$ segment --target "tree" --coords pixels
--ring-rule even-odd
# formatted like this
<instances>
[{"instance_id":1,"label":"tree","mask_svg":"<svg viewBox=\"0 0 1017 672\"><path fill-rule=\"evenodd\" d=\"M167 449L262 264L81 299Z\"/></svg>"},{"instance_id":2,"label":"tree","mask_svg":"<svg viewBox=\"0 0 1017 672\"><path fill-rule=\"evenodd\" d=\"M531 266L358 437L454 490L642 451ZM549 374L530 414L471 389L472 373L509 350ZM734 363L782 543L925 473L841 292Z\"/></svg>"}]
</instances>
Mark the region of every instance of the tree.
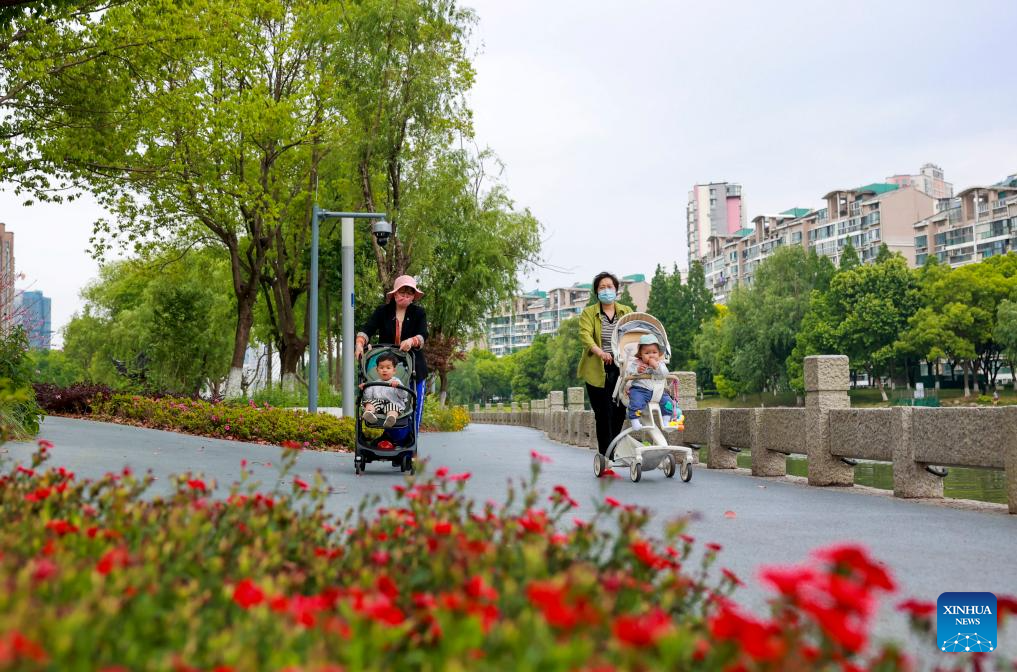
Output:
<instances>
[{"instance_id":1,"label":"tree","mask_svg":"<svg viewBox=\"0 0 1017 672\"><path fill-rule=\"evenodd\" d=\"M861 265L861 261L853 245L848 241L845 245L841 254L839 266L839 270L843 271L851 269Z\"/></svg>"},{"instance_id":2,"label":"tree","mask_svg":"<svg viewBox=\"0 0 1017 672\"><path fill-rule=\"evenodd\" d=\"M66 387L84 379L84 371L61 350L35 350L27 353L34 369L33 382L40 383L49 383L62 387Z\"/></svg>"},{"instance_id":3,"label":"tree","mask_svg":"<svg viewBox=\"0 0 1017 672\"><path fill-rule=\"evenodd\" d=\"M429 335L425 347L428 364L439 378L442 390L446 389L448 376L466 340L481 328L484 318L518 288L516 279L520 270L536 259L540 245L540 225L528 210L516 211L504 186L486 175L485 162L494 159L488 152L474 157L462 150L439 155L405 193L403 213L406 221L415 223L414 234L421 236L414 244L411 270L417 274L425 293L423 303L427 311Z\"/></svg>"},{"instance_id":4,"label":"tree","mask_svg":"<svg viewBox=\"0 0 1017 672\"><path fill-rule=\"evenodd\" d=\"M180 261L171 255L152 258L121 261L103 267L99 279L82 291L86 302L83 314L74 316L64 331L65 355L93 380L122 388L127 382L115 362L144 378L146 386L161 391L197 394L206 386L215 389L228 372L231 341L228 327L233 310L229 296L229 272L225 261L207 251L193 252Z\"/></svg>"},{"instance_id":5,"label":"tree","mask_svg":"<svg viewBox=\"0 0 1017 672\"><path fill-rule=\"evenodd\" d=\"M557 334L547 345L547 360L544 371L542 391L546 393L552 390L562 390L582 384L577 375L578 367L583 349L579 336L579 320L577 316L563 321L560 326Z\"/></svg>"},{"instance_id":6,"label":"tree","mask_svg":"<svg viewBox=\"0 0 1017 672\"><path fill-rule=\"evenodd\" d=\"M727 363L730 359L730 353L724 350L725 342L725 324L730 309L724 305L717 305L715 316L705 321L700 332L695 338L693 344L693 349L696 359L696 370L699 387L706 389L716 386L715 379L717 375L724 375Z\"/></svg>"},{"instance_id":7,"label":"tree","mask_svg":"<svg viewBox=\"0 0 1017 672\"><path fill-rule=\"evenodd\" d=\"M729 384L744 392L767 390L775 393L789 387L796 376L793 361L789 361L797 343L798 334L813 291L825 289L834 271L831 260L812 251L806 252L798 247L782 247L758 266L752 286L736 288L729 300L730 314L725 322L724 347L730 356L724 375Z\"/></svg>"},{"instance_id":8,"label":"tree","mask_svg":"<svg viewBox=\"0 0 1017 672\"><path fill-rule=\"evenodd\" d=\"M876 264L880 264L885 262L889 260L896 255L892 253L886 243L882 243L878 251L875 261ZM896 256L900 256L898 253Z\"/></svg>"},{"instance_id":9,"label":"tree","mask_svg":"<svg viewBox=\"0 0 1017 672\"><path fill-rule=\"evenodd\" d=\"M899 353L897 346L899 336L920 305L917 278L900 255L895 255L880 263L858 266L836 273L827 291L815 294L809 309L811 313L799 336L800 346L792 354L795 367L808 355L832 352L848 355L853 367L864 368L871 376L881 377L884 371L893 372L893 364ZM880 383L882 398L887 399L885 391Z\"/></svg>"},{"instance_id":10,"label":"tree","mask_svg":"<svg viewBox=\"0 0 1017 672\"><path fill-rule=\"evenodd\" d=\"M530 400L542 397L547 391L544 387L544 375L549 355L548 344L551 339L547 334L541 334L536 336L530 346L514 353L515 365L515 370L512 380L512 391L514 399L523 400Z\"/></svg>"},{"instance_id":11,"label":"tree","mask_svg":"<svg viewBox=\"0 0 1017 672\"><path fill-rule=\"evenodd\" d=\"M1000 302L997 312L997 318L994 333L994 337L1007 361L1007 365L1011 372L1014 389L1017 390L1017 296L1012 300L1008 299Z\"/></svg>"}]
</instances>

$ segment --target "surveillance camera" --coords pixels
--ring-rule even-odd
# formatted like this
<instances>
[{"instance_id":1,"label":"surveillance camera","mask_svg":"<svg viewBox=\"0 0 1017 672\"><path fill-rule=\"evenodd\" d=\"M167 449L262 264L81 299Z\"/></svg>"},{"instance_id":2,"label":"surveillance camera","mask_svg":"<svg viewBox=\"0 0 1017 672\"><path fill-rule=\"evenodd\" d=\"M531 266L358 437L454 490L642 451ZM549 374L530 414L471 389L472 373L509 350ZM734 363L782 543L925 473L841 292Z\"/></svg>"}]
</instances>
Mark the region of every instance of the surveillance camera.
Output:
<instances>
[{"instance_id":1,"label":"surveillance camera","mask_svg":"<svg viewBox=\"0 0 1017 672\"><path fill-rule=\"evenodd\" d=\"M377 220L372 225L372 232L375 237L378 244L383 247L387 244L392 232L391 224L384 220Z\"/></svg>"}]
</instances>

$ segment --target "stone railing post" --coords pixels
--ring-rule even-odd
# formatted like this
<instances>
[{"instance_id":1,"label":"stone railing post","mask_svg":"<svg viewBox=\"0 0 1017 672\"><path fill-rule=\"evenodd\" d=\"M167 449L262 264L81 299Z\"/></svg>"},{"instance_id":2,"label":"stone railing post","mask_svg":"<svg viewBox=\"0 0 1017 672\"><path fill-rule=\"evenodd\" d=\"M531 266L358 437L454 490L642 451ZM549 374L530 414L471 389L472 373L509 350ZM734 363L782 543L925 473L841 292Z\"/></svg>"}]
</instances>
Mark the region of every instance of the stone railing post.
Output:
<instances>
[{"instance_id":1,"label":"stone railing post","mask_svg":"<svg viewBox=\"0 0 1017 672\"><path fill-rule=\"evenodd\" d=\"M896 497L909 498L942 498L944 493L943 479L927 471L924 466L916 461L915 445L912 438L914 411L913 407L898 407L893 409L890 438L892 449L894 493Z\"/></svg>"},{"instance_id":2,"label":"stone railing post","mask_svg":"<svg viewBox=\"0 0 1017 672\"><path fill-rule=\"evenodd\" d=\"M560 440L561 436L561 426L563 422L565 414L565 393L562 391L551 391L548 398L549 404L549 422L547 431L548 437L554 440Z\"/></svg>"},{"instance_id":3,"label":"stone railing post","mask_svg":"<svg viewBox=\"0 0 1017 672\"><path fill-rule=\"evenodd\" d=\"M679 408L683 410L696 410L698 406L696 395L697 377L695 372L680 371L676 373L678 380L678 398L675 400Z\"/></svg>"},{"instance_id":4,"label":"stone railing post","mask_svg":"<svg viewBox=\"0 0 1017 672\"><path fill-rule=\"evenodd\" d=\"M721 444L721 416L720 409L709 409L708 441L707 467L711 469L737 469L737 453L727 449Z\"/></svg>"},{"instance_id":5,"label":"stone railing post","mask_svg":"<svg viewBox=\"0 0 1017 672\"><path fill-rule=\"evenodd\" d=\"M806 394L806 446L808 461L808 484L816 486L853 486L854 468L831 453L829 411L835 409L850 408L850 400L847 392L850 384L848 357L841 355L806 356L804 370Z\"/></svg>"},{"instance_id":6,"label":"stone railing post","mask_svg":"<svg viewBox=\"0 0 1017 672\"><path fill-rule=\"evenodd\" d=\"M1011 438L1004 447L1004 464L1008 497L1008 509L1010 514L1017 514L1017 438L1013 438L1011 433Z\"/></svg>"},{"instance_id":7,"label":"stone railing post","mask_svg":"<svg viewBox=\"0 0 1017 672\"><path fill-rule=\"evenodd\" d=\"M751 451L751 471L754 476L767 477L781 477L786 476L786 456L780 452L771 451L766 448L763 433L763 415L766 409L753 409L750 419Z\"/></svg>"},{"instance_id":8,"label":"stone railing post","mask_svg":"<svg viewBox=\"0 0 1017 672\"><path fill-rule=\"evenodd\" d=\"M581 427L579 422L582 414L585 409L585 391L583 387L569 387L566 392L568 416L567 419L567 429L565 439L566 442L573 445L579 445L582 441L580 435Z\"/></svg>"}]
</instances>

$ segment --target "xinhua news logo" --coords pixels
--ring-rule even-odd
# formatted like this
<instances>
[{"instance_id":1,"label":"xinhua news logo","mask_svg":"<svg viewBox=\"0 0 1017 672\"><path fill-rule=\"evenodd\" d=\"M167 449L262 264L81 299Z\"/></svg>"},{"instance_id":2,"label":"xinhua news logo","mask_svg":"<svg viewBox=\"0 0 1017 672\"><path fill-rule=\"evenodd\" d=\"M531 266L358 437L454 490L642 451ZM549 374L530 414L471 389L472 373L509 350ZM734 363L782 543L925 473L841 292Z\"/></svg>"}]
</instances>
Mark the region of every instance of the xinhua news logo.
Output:
<instances>
[{"instance_id":1,"label":"xinhua news logo","mask_svg":"<svg viewBox=\"0 0 1017 672\"><path fill-rule=\"evenodd\" d=\"M997 597L991 592L947 592L940 595L937 601L937 644L942 652L993 652L997 645Z\"/></svg>"}]
</instances>

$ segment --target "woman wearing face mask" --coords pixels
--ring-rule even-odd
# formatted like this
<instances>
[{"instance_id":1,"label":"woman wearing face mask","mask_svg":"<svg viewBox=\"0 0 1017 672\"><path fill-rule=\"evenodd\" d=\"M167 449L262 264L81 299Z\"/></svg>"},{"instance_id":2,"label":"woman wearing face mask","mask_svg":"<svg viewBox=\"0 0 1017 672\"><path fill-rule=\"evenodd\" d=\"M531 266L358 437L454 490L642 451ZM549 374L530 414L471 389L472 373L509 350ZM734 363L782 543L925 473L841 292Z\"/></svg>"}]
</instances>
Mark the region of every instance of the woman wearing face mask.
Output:
<instances>
[{"instance_id":1,"label":"woman wearing face mask","mask_svg":"<svg viewBox=\"0 0 1017 672\"><path fill-rule=\"evenodd\" d=\"M387 302L378 307L367 320L356 337L355 356L359 361L370 338L376 334L380 343L389 344L398 344L401 350L413 353L414 365L414 390L417 398L416 415L416 425L419 430L424 400L424 392L427 370L423 349L428 334L426 313L422 306L414 302L422 297L423 293L417 289L415 279L407 274L396 278L392 290L386 294Z\"/></svg>"},{"instance_id":2,"label":"woman wearing face mask","mask_svg":"<svg viewBox=\"0 0 1017 672\"><path fill-rule=\"evenodd\" d=\"M619 317L632 311L630 307L615 302L621 286L617 277L607 272L601 272L594 278L593 289L598 299L596 303L585 308L580 315L579 329L583 350L578 369L578 377L585 382L595 419L599 451L604 456L612 440L620 433L624 420L625 408L613 402L613 392L619 376L619 369L615 363L611 349L611 342L615 324Z\"/></svg>"}]
</instances>

